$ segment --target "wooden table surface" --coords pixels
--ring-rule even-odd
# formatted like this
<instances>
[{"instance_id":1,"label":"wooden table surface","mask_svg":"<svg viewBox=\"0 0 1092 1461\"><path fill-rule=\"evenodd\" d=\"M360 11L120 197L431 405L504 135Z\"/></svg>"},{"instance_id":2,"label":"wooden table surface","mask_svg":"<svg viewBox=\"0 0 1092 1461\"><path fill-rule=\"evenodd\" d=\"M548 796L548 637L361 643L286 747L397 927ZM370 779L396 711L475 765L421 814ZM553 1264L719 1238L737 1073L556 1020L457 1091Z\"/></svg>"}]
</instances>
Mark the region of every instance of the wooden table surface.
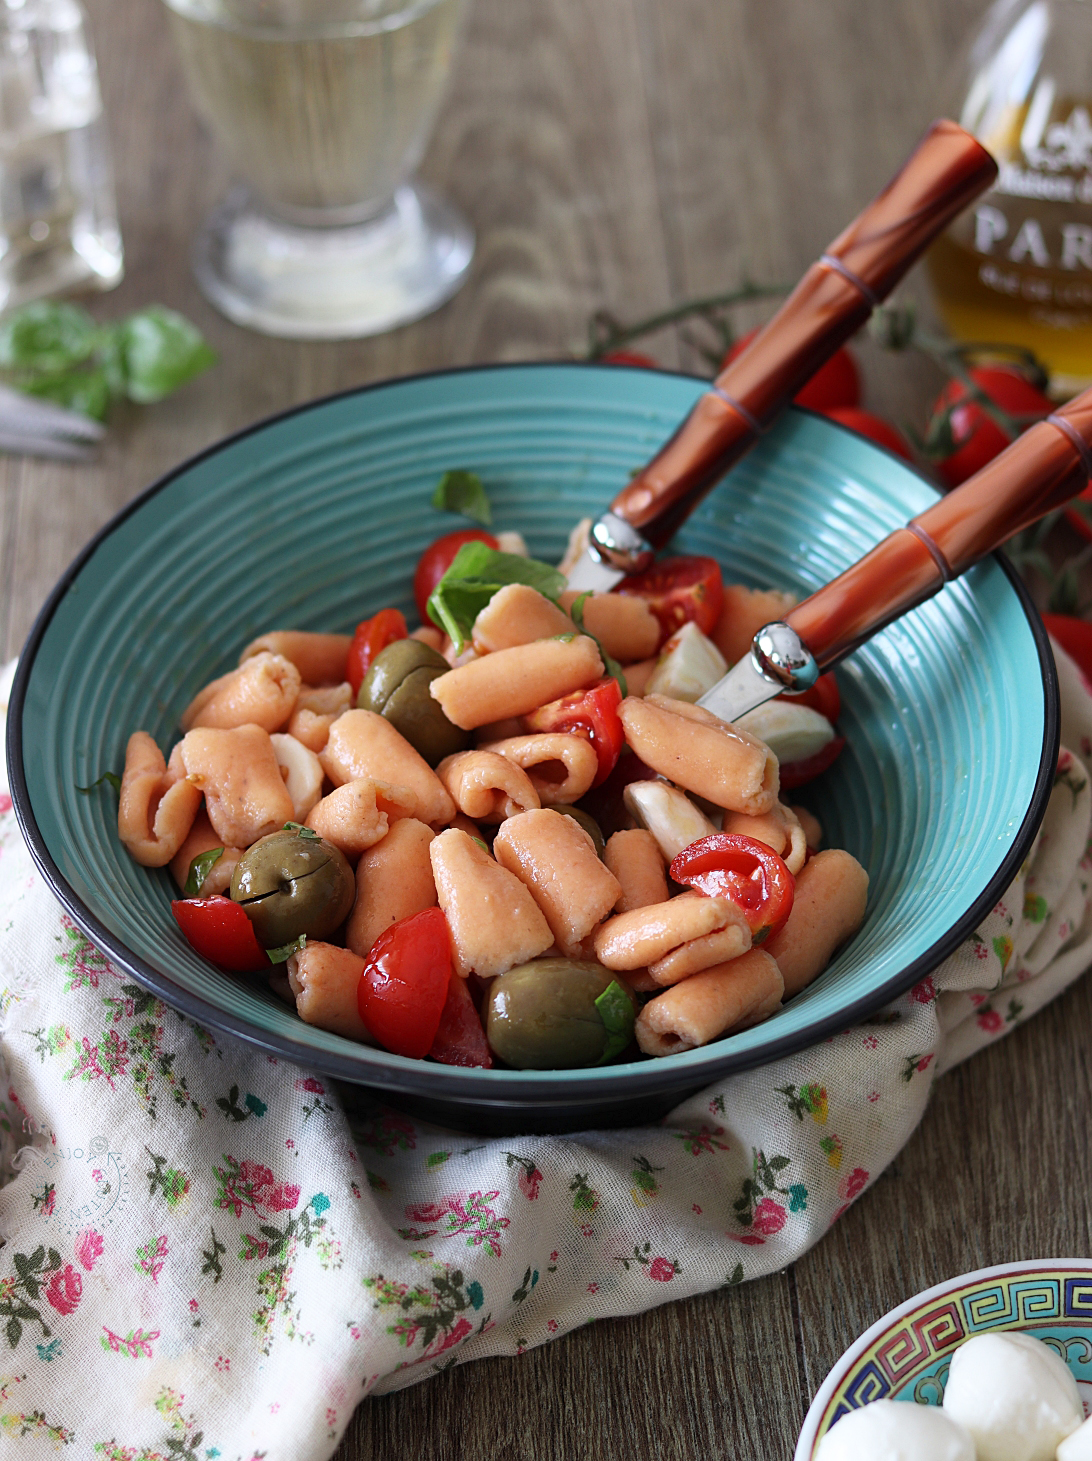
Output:
<instances>
[{"instance_id":1,"label":"wooden table surface","mask_svg":"<svg viewBox=\"0 0 1092 1461\"><path fill-rule=\"evenodd\" d=\"M220 366L160 407L119 411L99 464L77 469L36 461L0 458L0 645L15 654L48 590L82 543L137 491L195 450L271 412L342 387L437 366L579 354L591 310L605 306L628 318L751 280L793 280L897 166L924 125L945 107L942 83L954 47L985 8L984 0L601 0L474 0L467 40L423 172L463 207L477 228L478 252L463 292L436 316L380 339L336 345L272 341L231 326L202 301L187 268L191 236L228 179L224 163L188 105L159 0L89 0L116 163L127 272L121 289L92 306L104 318L157 299L194 317L221 355ZM1092 1108L1092 981L1083 981L1023 1028L941 1081L919 1130L885 1176L805 1258L778 1276L581 1331L517 1359L483 1360L358 1409L337 1461L420 1461L596 1455L600 1458L789 1458L808 1402L838 1354L882 1312L926 1285L988 1263L1090 1252L1088 1111ZM925 365L864 348L867 404L919 424L938 377ZM668 333L653 342L662 362L695 368L694 357Z\"/></svg>"}]
</instances>

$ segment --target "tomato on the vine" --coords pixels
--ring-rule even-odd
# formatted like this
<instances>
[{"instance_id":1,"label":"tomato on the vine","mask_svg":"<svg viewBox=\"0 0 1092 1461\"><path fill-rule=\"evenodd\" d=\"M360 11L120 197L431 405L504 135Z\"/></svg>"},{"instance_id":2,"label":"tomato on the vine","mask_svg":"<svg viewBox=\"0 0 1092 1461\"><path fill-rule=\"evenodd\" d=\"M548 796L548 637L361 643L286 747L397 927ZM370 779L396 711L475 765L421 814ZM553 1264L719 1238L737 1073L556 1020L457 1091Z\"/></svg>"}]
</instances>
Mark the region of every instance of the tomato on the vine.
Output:
<instances>
[{"instance_id":1,"label":"tomato on the vine","mask_svg":"<svg viewBox=\"0 0 1092 1461\"><path fill-rule=\"evenodd\" d=\"M685 555L662 558L645 572L625 577L613 591L645 598L661 625L660 647L686 622L693 621L704 634L710 635L718 623L724 596L723 581L719 564L712 558L696 555Z\"/></svg>"},{"instance_id":2,"label":"tomato on the vine","mask_svg":"<svg viewBox=\"0 0 1092 1461\"><path fill-rule=\"evenodd\" d=\"M600 357L598 363L604 364L630 366L651 369L660 369L658 362L646 353L624 349L610 350Z\"/></svg>"},{"instance_id":3,"label":"tomato on the vine","mask_svg":"<svg viewBox=\"0 0 1092 1461\"><path fill-rule=\"evenodd\" d=\"M1042 615L1043 622L1049 633L1075 662L1087 680L1092 682L1092 623L1069 615L1047 613Z\"/></svg>"},{"instance_id":4,"label":"tomato on the vine","mask_svg":"<svg viewBox=\"0 0 1092 1461\"><path fill-rule=\"evenodd\" d=\"M413 585L414 598L423 625L431 624L427 611L427 604L432 592L453 562L460 548L468 542L482 542L495 551L500 546L496 537L483 529L466 529L452 532L434 541L422 554L415 571Z\"/></svg>"},{"instance_id":5,"label":"tomato on the vine","mask_svg":"<svg viewBox=\"0 0 1092 1461\"><path fill-rule=\"evenodd\" d=\"M618 710L623 699L617 679L607 676L589 689L575 692L540 707L523 718L523 723L530 733L567 732L579 735L590 741L596 752L599 764L593 787L599 787L612 772L619 758L624 742L624 732Z\"/></svg>"},{"instance_id":6,"label":"tomato on the vine","mask_svg":"<svg viewBox=\"0 0 1092 1461\"><path fill-rule=\"evenodd\" d=\"M354 702L371 664L380 652L391 644L408 637L408 630L404 616L398 609L386 608L381 610L373 617L358 624L349 649L346 668L346 676L350 684Z\"/></svg>"},{"instance_id":7,"label":"tomato on the vine","mask_svg":"<svg viewBox=\"0 0 1092 1461\"><path fill-rule=\"evenodd\" d=\"M250 920L242 905L227 897L217 895L213 897L172 900L172 912L181 931L195 951L222 969L234 972L253 972L270 968L270 960L257 938Z\"/></svg>"},{"instance_id":8,"label":"tomato on the vine","mask_svg":"<svg viewBox=\"0 0 1092 1461\"><path fill-rule=\"evenodd\" d=\"M961 381L951 379L937 399L933 411L934 420L948 412L954 450L935 464L938 473L947 486L954 488L980 470L1009 445L1013 438L993 419L979 402L968 398L968 391ZM974 366L969 371L970 378L1001 410L1010 415L1021 429L1050 414L1054 404L1016 368L1004 366Z\"/></svg>"},{"instance_id":9,"label":"tomato on the vine","mask_svg":"<svg viewBox=\"0 0 1092 1461\"><path fill-rule=\"evenodd\" d=\"M830 419L886 448L907 461L913 461L912 452L904 436L893 424L872 413L856 407L826 408L822 413Z\"/></svg>"},{"instance_id":10,"label":"tomato on the vine","mask_svg":"<svg viewBox=\"0 0 1092 1461\"><path fill-rule=\"evenodd\" d=\"M858 370L852 354L844 347L840 347L815 373L794 398L796 404L824 413L832 409L856 407L860 400L860 383ZM748 346L758 333L757 327L735 341L721 362L721 371Z\"/></svg>"},{"instance_id":11,"label":"tomato on the vine","mask_svg":"<svg viewBox=\"0 0 1092 1461\"><path fill-rule=\"evenodd\" d=\"M728 898L743 910L756 943L777 931L787 919L793 904L795 882L784 861L770 847L756 839L737 834L716 833L696 841L677 854L669 868L671 880L696 889L707 896Z\"/></svg>"},{"instance_id":12,"label":"tomato on the vine","mask_svg":"<svg viewBox=\"0 0 1092 1461\"><path fill-rule=\"evenodd\" d=\"M430 1053L447 1000L452 970L451 939L446 917L438 907L399 920L379 935L366 958L356 994L360 1018L383 1047L397 1054L419 1059Z\"/></svg>"}]
</instances>

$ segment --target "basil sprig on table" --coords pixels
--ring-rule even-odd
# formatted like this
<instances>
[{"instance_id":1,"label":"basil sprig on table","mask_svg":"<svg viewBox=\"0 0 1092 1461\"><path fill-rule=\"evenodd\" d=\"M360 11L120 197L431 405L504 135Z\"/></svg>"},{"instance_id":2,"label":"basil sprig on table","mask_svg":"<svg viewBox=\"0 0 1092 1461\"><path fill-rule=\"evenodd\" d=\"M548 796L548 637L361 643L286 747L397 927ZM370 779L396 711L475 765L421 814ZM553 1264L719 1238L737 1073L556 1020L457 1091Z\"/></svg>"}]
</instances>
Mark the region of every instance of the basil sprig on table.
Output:
<instances>
[{"instance_id":1,"label":"basil sprig on table","mask_svg":"<svg viewBox=\"0 0 1092 1461\"><path fill-rule=\"evenodd\" d=\"M602 1055L597 1063L601 1065L622 1052L629 1044L633 1034L635 1016L631 1000L618 981L614 979L595 1001L595 1007L607 1032L608 1038Z\"/></svg>"},{"instance_id":2,"label":"basil sprig on table","mask_svg":"<svg viewBox=\"0 0 1092 1461\"><path fill-rule=\"evenodd\" d=\"M69 302L38 301L15 311L0 323L0 369L10 386L103 421L112 402L124 398L144 405L159 401L217 362L217 358L195 325L176 312L156 304L109 324L98 324L87 311Z\"/></svg>"},{"instance_id":3,"label":"basil sprig on table","mask_svg":"<svg viewBox=\"0 0 1092 1461\"><path fill-rule=\"evenodd\" d=\"M566 585L565 576L549 565L518 555L499 552L482 543L472 542L463 545L428 600L428 613L433 622L447 633L459 654L466 647L475 618L500 589L512 583L527 584L555 602Z\"/></svg>"},{"instance_id":4,"label":"basil sprig on table","mask_svg":"<svg viewBox=\"0 0 1092 1461\"><path fill-rule=\"evenodd\" d=\"M462 515L487 527L492 525L492 508L481 478L474 472L462 469L446 471L437 486L430 503L434 509Z\"/></svg>"},{"instance_id":5,"label":"basil sprig on table","mask_svg":"<svg viewBox=\"0 0 1092 1461\"><path fill-rule=\"evenodd\" d=\"M191 860L184 888L184 895L188 898L197 898L200 894L200 890L214 865L223 856L225 849L219 846L197 855Z\"/></svg>"}]
</instances>

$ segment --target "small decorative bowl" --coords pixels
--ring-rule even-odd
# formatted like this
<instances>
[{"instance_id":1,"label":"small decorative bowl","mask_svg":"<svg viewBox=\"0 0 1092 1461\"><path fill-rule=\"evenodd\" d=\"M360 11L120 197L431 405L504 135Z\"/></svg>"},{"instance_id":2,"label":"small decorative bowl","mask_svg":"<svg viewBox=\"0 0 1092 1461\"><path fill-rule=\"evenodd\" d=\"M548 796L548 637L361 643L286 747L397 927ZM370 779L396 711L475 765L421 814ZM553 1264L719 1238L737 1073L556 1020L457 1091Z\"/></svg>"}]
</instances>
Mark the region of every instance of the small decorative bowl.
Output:
<instances>
[{"instance_id":1,"label":"small decorative bowl","mask_svg":"<svg viewBox=\"0 0 1092 1461\"><path fill-rule=\"evenodd\" d=\"M793 1461L812 1461L820 1440L847 1412L881 1399L940 1406L953 1352L970 1337L986 1332L1017 1331L1044 1341L1065 1360L1076 1378L1087 1415L1092 1408L1092 1258L1034 1260L991 1267L950 1279L909 1299L876 1322L836 1362L808 1410Z\"/></svg>"},{"instance_id":2,"label":"small decorative bowl","mask_svg":"<svg viewBox=\"0 0 1092 1461\"><path fill-rule=\"evenodd\" d=\"M463 523L428 506L437 480L447 468L472 467L487 483L497 527L521 530L535 556L557 562L576 519L599 511L682 420L706 384L692 378L615 367L535 365L451 372L386 383L304 407L242 433L178 468L127 507L81 554L57 586L28 639L9 704L8 763L13 802L36 861L70 915L120 968L183 1012L334 1077L379 1089L411 1110L463 1129L558 1130L647 1122L713 1080L805 1047L881 1007L940 963L993 906L1025 858L1052 787L1058 744L1057 684L1044 628L1014 573L999 557L986 561L857 651L839 671L847 751L802 797L820 818L828 844L849 849L870 872L869 910L862 930L818 980L763 1024L679 1056L572 1071L473 1070L405 1059L304 1024L258 982L222 974L188 948L170 913L170 875L138 867L117 840L115 795L108 786L80 795L106 771L120 771L129 733L144 728L166 749L179 737L178 716L199 687L232 666L249 638L272 628L346 631L388 603L412 613L411 580L417 557L432 539ZM824 419L793 409L706 499L678 537L678 550L715 555L729 580L811 593L936 499L936 491L902 461Z\"/></svg>"}]
</instances>

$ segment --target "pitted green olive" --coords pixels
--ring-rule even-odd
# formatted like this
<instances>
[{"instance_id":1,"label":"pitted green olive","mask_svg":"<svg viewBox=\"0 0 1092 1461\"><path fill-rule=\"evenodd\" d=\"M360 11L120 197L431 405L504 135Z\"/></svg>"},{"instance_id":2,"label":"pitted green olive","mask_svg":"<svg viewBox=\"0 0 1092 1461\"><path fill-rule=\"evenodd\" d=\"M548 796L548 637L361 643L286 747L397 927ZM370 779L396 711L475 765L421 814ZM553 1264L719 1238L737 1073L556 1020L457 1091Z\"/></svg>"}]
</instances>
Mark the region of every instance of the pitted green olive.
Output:
<instances>
[{"instance_id":1,"label":"pitted green olive","mask_svg":"<svg viewBox=\"0 0 1092 1461\"><path fill-rule=\"evenodd\" d=\"M602 831L593 817L581 808L567 805L555 805L553 810L570 817L576 821L591 837L598 855L602 858L605 851L605 839Z\"/></svg>"},{"instance_id":2,"label":"pitted green olive","mask_svg":"<svg viewBox=\"0 0 1092 1461\"><path fill-rule=\"evenodd\" d=\"M621 1052L629 1044L635 1017L634 999L612 972L597 964L560 958L545 958L517 966L495 980L490 989L486 1013L486 1032L489 1045L506 1064L517 1069L569 1069L597 1065Z\"/></svg>"},{"instance_id":3,"label":"pitted green olive","mask_svg":"<svg viewBox=\"0 0 1092 1461\"><path fill-rule=\"evenodd\" d=\"M230 889L232 899L241 904L249 916L259 943L266 948L280 948L302 935L319 940L329 937L349 915L355 898L355 877L347 860L335 846L316 836L287 829L265 836L245 852L233 871Z\"/></svg>"},{"instance_id":4,"label":"pitted green olive","mask_svg":"<svg viewBox=\"0 0 1092 1461\"><path fill-rule=\"evenodd\" d=\"M383 715L431 766L435 766L446 757L467 748L471 742L470 734L453 725L429 691L431 682L450 668L438 652L417 640L404 639L387 646L372 663L358 693L357 707Z\"/></svg>"}]
</instances>

